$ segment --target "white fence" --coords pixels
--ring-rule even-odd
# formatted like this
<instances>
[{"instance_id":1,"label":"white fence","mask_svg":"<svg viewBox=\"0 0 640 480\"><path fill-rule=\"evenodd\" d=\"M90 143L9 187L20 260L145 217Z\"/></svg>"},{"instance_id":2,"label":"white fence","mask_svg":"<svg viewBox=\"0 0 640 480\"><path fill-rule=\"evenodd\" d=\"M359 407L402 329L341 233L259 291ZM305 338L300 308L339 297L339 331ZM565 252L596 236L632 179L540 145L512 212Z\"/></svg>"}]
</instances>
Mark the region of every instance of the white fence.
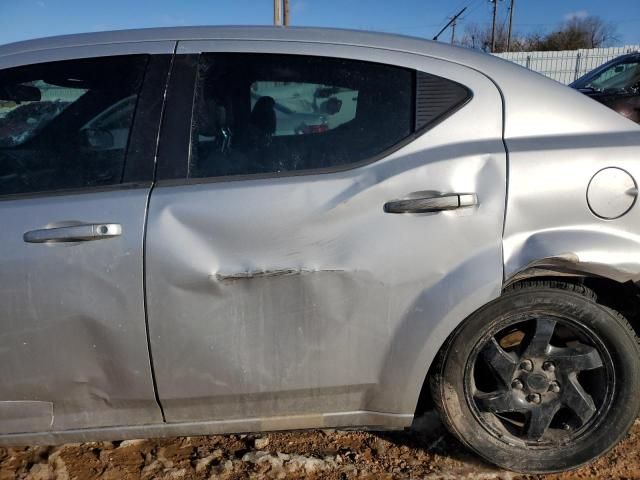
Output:
<instances>
[{"instance_id":1,"label":"white fence","mask_svg":"<svg viewBox=\"0 0 640 480\"><path fill-rule=\"evenodd\" d=\"M497 56L519 64L565 84L569 84L586 73L614 58L624 54L640 50L640 45L630 45L622 47L618 47L574 50L575 51L523 52L515 52L495 54Z\"/></svg>"}]
</instances>

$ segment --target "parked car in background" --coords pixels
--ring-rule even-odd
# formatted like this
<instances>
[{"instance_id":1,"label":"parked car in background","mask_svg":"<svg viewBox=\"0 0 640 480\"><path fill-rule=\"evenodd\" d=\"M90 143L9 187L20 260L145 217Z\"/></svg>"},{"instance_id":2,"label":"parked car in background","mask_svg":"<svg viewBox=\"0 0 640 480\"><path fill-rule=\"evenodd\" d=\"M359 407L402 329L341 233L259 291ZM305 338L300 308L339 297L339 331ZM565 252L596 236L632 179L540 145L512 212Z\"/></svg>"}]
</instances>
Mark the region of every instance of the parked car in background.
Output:
<instances>
[{"instance_id":1,"label":"parked car in background","mask_svg":"<svg viewBox=\"0 0 640 480\"><path fill-rule=\"evenodd\" d=\"M405 428L434 404L451 433L488 461L521 472L550 472L578 467L605 453L625 435L640 411L640 210L638 203L640 127L565 86L490 55L414 38L340 30L244 27L198 27L81 34L0 46L0 100L6 112L0 126L0 445L292 429L350 427ZM604 77L589 88L608 90L615 84Z\"/></svg>"},{"instance_id":2,"label":"parked car in background","mask_svg":"<svg viewBox=\"0 0 640 480\"><path fill-rule=\"evenodd\" d=\"M569 85L593 99L609 107L624 116L640 124L640 53L636 52L618 57L593 70Z\"/></svg>"}]
</instances>

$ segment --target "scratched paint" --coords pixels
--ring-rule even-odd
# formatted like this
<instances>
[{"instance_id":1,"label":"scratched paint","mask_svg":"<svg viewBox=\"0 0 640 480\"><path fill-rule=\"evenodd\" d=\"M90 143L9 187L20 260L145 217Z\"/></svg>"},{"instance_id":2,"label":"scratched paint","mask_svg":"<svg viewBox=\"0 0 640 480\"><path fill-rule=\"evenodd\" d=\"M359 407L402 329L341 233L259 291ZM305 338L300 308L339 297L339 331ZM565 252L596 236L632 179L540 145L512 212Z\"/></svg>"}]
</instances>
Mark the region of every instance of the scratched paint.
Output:
<instances>
[{"instance_id":1,"label":"scratched paint","mask_svg":"<svg viewBox=\"0 0 640 480\"><path fill-rule=\"evenodd\" d=\"M147 297L150 337L159 396L168 422L235 421L238 425L250 418L268 419L320 413L379 412L399 415L409 422L431 359L457 322L500 293L502 282L501 232L504 213L506 158L501 137L500 95L486 78L465 70L465 81L494 90L465 106L471 116L488 119L480 125L455 116L386 159L358 169L324 175L198 184L155 188L150 202L147 241ZM392 215L384 212L383 206L388 200L427 190L478 193L479 207L433 215Z\"/></svg>"},{"instance_id":2,"label":"scratched paint","mask_svg":"<svg viewBox=\"0 0 640 480\"><path fill-rule=\"evenodd\" d=\"M255 270L251 271L231 272L227 273L223 272L218 272L214 275L210 275L211 281L230 282L240 280L248 280L280 276L303 275L324 272L340 272L340 270L321 270L299 269L294 269L290 268L286 269L276 269Z\"/></svg>"}]
</instances>

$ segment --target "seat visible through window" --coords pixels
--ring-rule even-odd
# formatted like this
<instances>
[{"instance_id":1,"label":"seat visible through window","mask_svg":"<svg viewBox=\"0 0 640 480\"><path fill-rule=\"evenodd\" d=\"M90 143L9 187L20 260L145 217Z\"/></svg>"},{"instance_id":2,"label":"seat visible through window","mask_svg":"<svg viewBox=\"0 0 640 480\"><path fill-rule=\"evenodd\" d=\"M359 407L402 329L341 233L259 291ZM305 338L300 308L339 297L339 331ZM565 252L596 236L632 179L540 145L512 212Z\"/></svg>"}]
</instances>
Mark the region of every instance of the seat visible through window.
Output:
<instances>
[{"instance_id":1,"label":"seat visible through window","mask_svg":"<svg viewBox=\"0 0 640 480\"><path fill-rule=\"evenodd\" d=\"M227 54L202 55L198 78L190 171L190 177L207 177L278 173L343 167L360 162L389 148L411 134L413 130L413 94L414 72L407 69L359 61L287 55ZM232 110L234 114L222 125L217 112L223 104L225 112Z\"/></svg>"}]
</instances>

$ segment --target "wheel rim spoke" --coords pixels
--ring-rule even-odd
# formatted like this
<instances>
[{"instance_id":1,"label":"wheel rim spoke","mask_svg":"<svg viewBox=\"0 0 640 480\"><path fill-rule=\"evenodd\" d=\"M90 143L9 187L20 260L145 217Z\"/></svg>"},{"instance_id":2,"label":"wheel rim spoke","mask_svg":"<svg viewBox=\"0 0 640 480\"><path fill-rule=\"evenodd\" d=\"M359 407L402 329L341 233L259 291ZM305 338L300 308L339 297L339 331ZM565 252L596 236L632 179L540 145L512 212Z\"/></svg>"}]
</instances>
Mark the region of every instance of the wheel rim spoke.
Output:
<instances>
[{"instance_id":1,"label":"wheel rim spoke","mask_svg":"<svg viewBox=\"0 0 640 480\"><path fill-rule=\"evenodd\" d=\"M483 350L482 355L484 360L500 381L507 387L510 383L514 372L517 366L517 362L516 358L506 351L500 346L495 338L492 338L491 340Z\"/></svg>"},{"instance_id":2,"label":"wheel rim spoke","mask_svg":"<svg viewBox=\"0 0 640 480\"><path fill-rule=\"evenodd\" d=\"M550 357L552 361L564 370L572 372L577 372L597 369L603 367L603 361L597 350L593 347L581 344L573 348L554 348Z\"/></svg>"},{"instance_id":3,"label":"wheel rim spoke","mask_svg":"<svg viewBox=\"0 0 640 480\"><path fill-rule=\"evenodd\" d=\"M606 349L601 348L598 337L579 321L537 312L508 324L501 324L486 337L481 348L476 348L474 356L470 360L474 368L465 370L473 374L465 393L466 399L475 405L473 412L479 422L483 424L498 438L509 437L540 446L563 444L593 428L594 423L611 403L612 364Z\"/></svg>"},{"instance_id":4,"label":"wheel rim spoke","mask_svg":"<svg viewBox=\"0 0 640 480\"><path fill-rule=\"evenodd\" d=\"M501 413L521 411L525 409L522 405L517 403L511 393L507 391L501 391L497 392L478 394L474 397L481 411L491 413Z\"/></svg>"},{"instance_id":5,"label":"wheel rim spoke","mask_svg":"<svg viewBox=\"0 0 640 480\"><path fill-rule=\"evenodd\" d=\"M592 398L582 387L578 382L576 378L570 378L567 387L564 392L563 399L565 406L574 412L581 421L583 425L590 419L593 417L597 410Z\"/></svg>"},{"instance_id":6,"label":"wheel rim spoke","mask_svg":"<svg viewBox=\"0 0 640 480\"><path fill-rule=\"evenodd\" d=\"M553 419L560 408L559 402L553 402L544 404L530 410L530 411L527 423L525 427L526 437L530 440L540 440L549 427Z\"/></svg>"},{"instance_id":7,"label":"wheel rim spoke","mask_svg":"<svg viewBox=\"0 0 640 480\"><path fill-rule=\"evenodd\" d=\"M527 339L525 355L528 356L538 356L547 354L550 345L549 344L554 332L556 324L556 320L544 317L535 320L535 329L533 333L528 336L531 337Z\"/></svg>"}]
</instances>

